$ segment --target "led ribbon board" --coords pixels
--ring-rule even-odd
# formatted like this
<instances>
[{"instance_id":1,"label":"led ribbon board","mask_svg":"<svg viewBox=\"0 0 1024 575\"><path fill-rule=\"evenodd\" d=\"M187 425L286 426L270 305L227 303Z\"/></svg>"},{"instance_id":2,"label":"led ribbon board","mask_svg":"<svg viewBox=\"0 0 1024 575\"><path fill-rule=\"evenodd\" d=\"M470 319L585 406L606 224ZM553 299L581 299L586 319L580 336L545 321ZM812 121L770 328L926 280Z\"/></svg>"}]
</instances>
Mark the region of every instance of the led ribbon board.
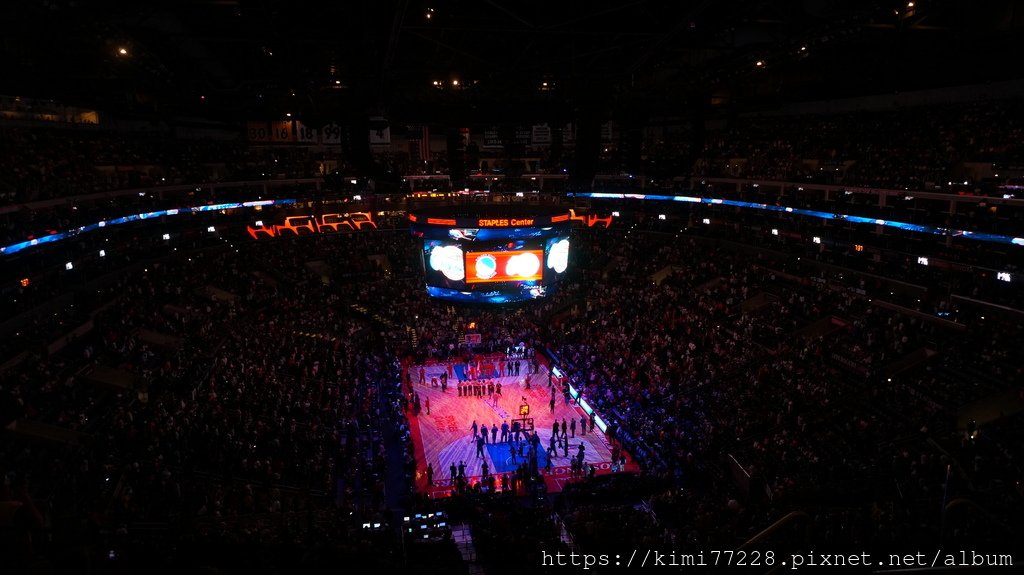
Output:
<instances>
[{"instance_id":1,"label":"led ribbon board","mask_svg":"<svg viewBox=\"0 0 1024 575\"><path fill-rule=\"evenodd\" d=\"M601 199L637 199L653 201L670 201L729 206L795 214L822 219L841 220L859 224L867 224L890 227L916 232L937 235L959 237L980 241L1024 246L1024 237L1018 237L959 229L942 228L940 227L836 213L724 199L680 196L594 192L584 192L582 193L569 193L568 196L587 197Z\"/></svg>"},{"instance_id":2,"label":"led ribbon board","mask_svg":"<svg viewBox=\"0 0 1024 575\"><path fill-rule=\"evenodd\" d=\"M296 204L296 199L279 199L277 200L264 200L216 204L176 208L151 212L142 213L105 220L38 238L9 245L0 248L0 254L11 255L36 246L57 242L106 227L153 219L165 216L173 216L181 214L196 213L263 206Z\"/></svg>"}]
</instances>

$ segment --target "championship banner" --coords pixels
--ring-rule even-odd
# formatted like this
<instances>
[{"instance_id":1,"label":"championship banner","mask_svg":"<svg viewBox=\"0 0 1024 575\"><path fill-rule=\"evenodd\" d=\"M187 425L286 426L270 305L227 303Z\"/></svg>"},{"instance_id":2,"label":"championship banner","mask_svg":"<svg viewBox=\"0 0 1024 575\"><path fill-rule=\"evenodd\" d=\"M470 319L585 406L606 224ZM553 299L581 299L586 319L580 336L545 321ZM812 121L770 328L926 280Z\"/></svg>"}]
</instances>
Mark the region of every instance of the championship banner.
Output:
<instances>
[{"instance_id":1,"label":"championship banner","mask_svg":"<svg viewBox=\"0 0 1024 575\"><path fill-rule=\"evenodd\" d=\"M551 132L551 128L546 124L542 124L538 125L533 125L532 128L531 140L533 145L550 145L552 141Z\"/></svg>"},{"instance_id":2,"label":"championship banner","mask_svg":"<svg viewBox=\"0 0 1024 575\"><path fill-rule=\"evenodd\" d=\"M483 148L488 149L495 149L504 147L498 128L494 127L489 127L484 132L484 139Z\"/></svg>"},{"instance_id":3,"label":"championship banner","mask_svg":"<svg viewBox=\"0 0 1024 575\"><path fill-rule=\"evenodd\" d=\"M562 129L561 127L563 142L566 143L571 143L575 142L575 131L573 123L567 123Z\"/></svg>"}]
</instances>

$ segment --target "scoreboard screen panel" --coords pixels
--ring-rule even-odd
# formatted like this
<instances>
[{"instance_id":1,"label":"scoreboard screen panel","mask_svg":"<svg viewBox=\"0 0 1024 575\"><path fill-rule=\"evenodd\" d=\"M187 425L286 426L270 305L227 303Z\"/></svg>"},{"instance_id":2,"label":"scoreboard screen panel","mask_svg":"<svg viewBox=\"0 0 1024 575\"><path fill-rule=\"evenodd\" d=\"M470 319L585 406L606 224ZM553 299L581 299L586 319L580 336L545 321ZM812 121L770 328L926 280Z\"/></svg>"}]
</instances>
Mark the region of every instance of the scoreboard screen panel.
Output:
<instances>
[{"instance_id":1,"label":"scoreboard screen panel","mask_svg":"<svg viewBox=\"0 0 1024 575\"><path fill-rule=\"evenodd\" d=\"M438 299L474 303L512 303L542 298L551 294L570 266L570 229L568 223L548 226L489 228L450 227L438 224L436 219L431 223L422 222L412 226L412 234L423 241L421 254L426 287L429 295Z\"/></svg>"},{"instance_id":2,"label":"scoreboard screen panel","mask_svg":"<svg viewBox=\"0 0 1024 575\"><path fill-rule=\"evenodd\" d=\"M534 281L542 279L544 252L540 250L518 250L510 251L491 250L479 252L467 252L465 268L467 272L466 279L467 283L476 283L514 281Z\"/></svg>"}]
</instances>

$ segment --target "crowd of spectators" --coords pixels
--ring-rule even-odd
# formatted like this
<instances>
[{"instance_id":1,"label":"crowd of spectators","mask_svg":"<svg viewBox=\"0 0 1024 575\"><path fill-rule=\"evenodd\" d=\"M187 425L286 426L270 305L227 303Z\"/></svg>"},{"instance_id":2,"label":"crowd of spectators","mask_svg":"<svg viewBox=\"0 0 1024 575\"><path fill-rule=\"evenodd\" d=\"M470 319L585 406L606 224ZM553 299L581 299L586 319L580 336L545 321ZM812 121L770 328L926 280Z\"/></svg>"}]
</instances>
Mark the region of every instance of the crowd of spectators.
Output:
<instances>
[{"instance_id":1,"label":"crowd of spectators","mask_svg":"<svg viewBox=\"0 0 1024 575\"><path fill-rule=\"evenodd\" d=\"M464 519L480 537L481 556L500 564L494 526L524 525L522 549L599 549L622 542L624 521L632 543L695 546L748 538L791 509L806 510L821 542L832 536L892 547L942 536L927 509L952 494L990 503L1013 526L1014 491L1004 489L1015 470L1002 455L1018 420L999 421L965 442L955 412L966 403L1011 389L1021 374L1008 354L1022 334L1010 321L978 322L965 333L872 302L886 287L847 276L828 276L803 264L764 256L706 238L628 228L578 231L574 237L575 270L554 297L527 307L485 309L452 306L428 299L420 284L416 240L403 230L289 238L224 246L166 259L105 288L94 300L111 304L91 314L96 326L51 357L32 354L3 376L4 422L36 422L89 441L59 445L5 442L4 476L41 517L82 516L101 529L90 543L124 556L137 547L175 540L197 554L209 553L212 541L243 556L246 545L306 542L342 556L384 544L355 527L351 517L387 523L396 504L385 488L389 476L398 478L398 505L410 504L416 464L399 384L402 363L468 352L462 335L471 321L483 338L476 351L498 351L520 343L552 350L574 384L612 425L612 434L643 467L645 480L628 475L586 480L541 510L523 511L514 498L474 494ZM115 391L89 381L87 368L98 364L125 372L136 384ZM928 358L886 378L888 367L928 348ZM972 541L992 534L966 518L957 528ZM945 470L966 460L951 484ZM152 331L174 343L156 343Z\"/></svg>"},{"instance_id":2,"label":"crowd of spectators","mask_svg":"<svg viewBox=\"0 0 1024 575\"><path fill-rule=\"evenodd\" d=\"M175 544L187 549L214 541L239 545L294 545L296 541L327 545L333 553L354 552L361 547L361 520L387 521L390 517L383 498L385 465L384 436L396 425L401 414L393 409L399 367L367 319L354 314L341 294L345 284L327 283L299 262L314 237L290 242L252 243L245 250L215 249L159 262L109 287L103 295L110 301L93 314L94 328L51 357L33 353L3 375L3 421L39 425L50 440L38 444L7 438L2 472L9 485L22 488L23 500L49 519L78 517L92 527L80 533L74 523L56 523L47 537L42 522L31 525L43 547L21 549L20 559L34 558L30 553L56 552L72 537L84 537L104 554L81 559L98 566L110 549L110 561L151 562L143 553L168 554ZM329 266L382 276L365 255L374 248L365 244L341 249L318 249ZM133 383L124 386L89 378L96 366L112 369Z\"/></svg>"},{"instance_id":3,"label":"crowd of spectators","mask_svg":"<svg viewBox=\"0 0 1024 575\"><path fill-rule=\"evenodd\" d=\"M144 188L188 184L207 184L212 182L307 178L325 175L329 170L344 169L347 165L339 152L330 148L319 150L303 147L243 146L237 140L181 139L166 131L140 132L125 132L82 126L72 129L50 128L32 129L2 125L0 132L0 205L15 204L131 188Z\"/></svg>"},{"instance_id":4,"label":"crowd of spectators","mask_svg":"<svg viewBox=\"0 0 1024 575\"><path fill-rule=\"evenodd\" d=\"M650 173L632 174L656 182L669 182L672 176L716 176L910 190L971 191L998 192L992 184L1008 180L1024 162L1024 151L1020 146L1020 100L1004 100L802 115L748 115L731 119L721 128L709 129L698 150L679 151L699 142L692 136L649 142L645 154ZM239 145L238 139L180 138L167 129L121 131L85 125L72 129L2 126L0 156L0 204L20 203L128 188L235 181L306 178L353 171L338 147ZM503 192L536 190L536 185L514 173L482 186ZM377 158L384 171L397 176L418 173L393 153L381 154ZM565 173L561 161L544 160L531 173ZM601 173L620 173L621 169L605 157ZM430 174L447 173L443 151ZM976 171L978 165L994 166L996 170ZM683 159L698 158L691 170ZM602 186L614 185L614 180L600 180Z\"/></svg>"},{"instance_id":5,"label":"crowd of spectators","mask_svg":"<svg viewBox=\"0 0 1024 575\"><path fill-rule=\"evenodd\" d=\"M861 273L848 275L843 282L855 287L860 283L913 286L914 297L901 303L928 312L955 312L965 297L1018 309L1024 304L1013 277L1000 277L999 271L1014 276L1024 263L1014 249L1006 250L994 244L960 237L936 241L936 236L890 228L879 231L870 225L847 225L831 220L810 219L786 213L762 212L726 207L675 212L668 208L658 206L646 208L620 220L635 232L655 232L667 234L696 234L742 245L757 245L773 251L783 260L779 265L796 273L815 275L814 268L841 268L854 270ZM668 212L666 220L657 218L658 212ZM617 204L602 209L628 209ZM1012 225L1002 229L1014 234ZM894 297L907 299L898 293ZM928 265L917 258L924 258Z\"/></svg>"},{"instance_id":6,"label":"crowd of spectators","mask_svg":"<svg viewBox=\"0 0 1024 575\"><path fill-rule=\"evenodd\" d=\"M1019 99L810 115L758 115L739 117L723 129L709 132L695 168L695 175L829 183L857 186L915 190L951 189L952 184L967 180L972 190L986 175L974 176L969 164L984 163L1006 167L1020 166L1024 153L1018 142L1022 131Z\"/></svg>"},{"instance_id":7,"label":"crowd of spectators","mask_svg":"<svg viewBox=\"0 0 1024 575\"><path fill-rule=\"evenodd\" d=\"M833 543L900 551L951 539L963 545L1002 542L1020 533L1020 414L1003 414L963 425L960 412L980 401L1019 396L1022 368L1013 356L1024 335L1013 315L973 313L958 324L934 317L959 295L1020 309L1019 296L969 276L893 258L858 259L765 239L765 222L723 209L715 217L733 224L692 229L674 219L573 231L573 269L553 297L524 306L487 309L456 306L431 300L423 290L417 241L401 229L202 244L152 260L121 261L128 273L90 287L89 297L53 302L45 314L27 315L0 347L8 366L0 375L0 422L11 430L0 444L0 501L20 507L4 549L20 570L43 558L58 564L195 566L230 560L235 567L332 570L339 561L372 554L381 568L400 565L413 555L390 526L397 510L444 505L475 534L480 561L499 573L513 570L507 549L536 563L542 552L665 546L683 552L745 541L794 510L802 517L770 532L784 547ZM520 344L549 352L610 426L610 436L641 465L642 473L576 480L560 497L545 498L541 481L525 495L467 493L445 503L424 500L412 491L418 463L404 412L410 407L400 383L404 365L470 353L499 352ZM917 189L962 177L965 162L1019 162L1017 102L800 118L751 118L711 137L699 170L705 175L823 181ZM126 187L317 174L336 158L294 150L243 148L212 142L169 143L82 130L71 139L5 126L0 144L0 190L9 204ZM112 207L102 202L10 215L1 221L7 240L92 220ZM982 208L952 221L1006 234L1020 223L1020 213ZM775 196L748 188L734 193L747 201L797 203L819 210L821 201L787 189ZM11 307L26 312L58 293L49 288ZM131 209L151 209L171 200L148 195L132 198ZM939 226L940 211L926 206L919 219ZM934 512L951 500L970 502L941 517ZM445 545L438 552L447 566L458 560ZM805 236L815 229L781 214ZM961 260L949 243L935 253ZM204 201L251 194L243 188ZM466 345L470 324L482 343ZM929 289L891 290L899 282ZM887 137L895 123L907 138ZM869 214L876 204L851 205ZM929 288L947 280L942 294Z\"/></svg>"},{"instance_id":8,"label":"crowd of spectators","mask_svg":"<svg viewBox=\"0 0 1024 575\"><path fill-rule=\"evenodd\" d=\"M709 544L731 537L750 537L787 509L836 508L819 514L815 521L832 522L839 515L898 508L901 513L882 522L859 520L857 540L891 547L940 538L939 528L923 509L940 505L952 452L935 445L961 443L956 421L957 410L973 401L1016 389L1020 368L983 359L1020 335L1014 322L980 322L966 334L872 304L870 298L888 295L828 289L827 284L792 281L793 274L775 274L768 261L668 234L625 234L596 237L583 250L602 254L588 289L587 304L555 331L558 355L570 371L572 380L599 410L621 425L618 435L648 470L674 478L684 489L656 497L655 513L677 540ZM641 279L654 267L671 266L675 271L657 286ZM950 489L969 497L988 497L956 482ZM912 368L888 378L887 369L904 361ZM923 349L938 353L934 360L911 361ZM967 535L980 542L992 534L981 528ZM969 375L955 368L966 357L973 367ZM636 251L650 254L645 261L635 257ZM999 481L1013 482L1013 471ZM745 480L731 480L738 471Z\"/></svg>"}]
</instances>

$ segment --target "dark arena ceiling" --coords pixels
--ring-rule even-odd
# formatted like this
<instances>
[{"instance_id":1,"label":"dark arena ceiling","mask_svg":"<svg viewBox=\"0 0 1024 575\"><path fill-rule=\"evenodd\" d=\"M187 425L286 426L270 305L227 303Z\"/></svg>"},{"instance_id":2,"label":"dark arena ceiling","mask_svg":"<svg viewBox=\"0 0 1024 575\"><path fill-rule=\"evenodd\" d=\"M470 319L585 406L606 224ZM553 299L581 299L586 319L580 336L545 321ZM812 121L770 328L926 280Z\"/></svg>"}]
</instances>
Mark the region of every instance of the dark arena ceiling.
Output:
<instances>
[{"instance_id":1,"label":"dark arena ceiling","mask_svg":"<svg viewBox=\"0 0 1024 575\"><path fill-rule=\"evenodd\" d=\"M686 114L691 108L713 104L731 112L768 108L791 102L1015 79L1020 77L1022 2L1009 1L922 0L918 1L816 0L775 2L751 0L638 1L384 0L329 1L227 0L139 1L32 0L0 4L0 19L5 22L0 63L0 95L46 98L125 114L206 117L227 120L278 117L287 110L311 124L346 113L384 115L396 121L460 122L541 119L558 122L583 107L641 118Z\"/></svg>"}]
</instances>

